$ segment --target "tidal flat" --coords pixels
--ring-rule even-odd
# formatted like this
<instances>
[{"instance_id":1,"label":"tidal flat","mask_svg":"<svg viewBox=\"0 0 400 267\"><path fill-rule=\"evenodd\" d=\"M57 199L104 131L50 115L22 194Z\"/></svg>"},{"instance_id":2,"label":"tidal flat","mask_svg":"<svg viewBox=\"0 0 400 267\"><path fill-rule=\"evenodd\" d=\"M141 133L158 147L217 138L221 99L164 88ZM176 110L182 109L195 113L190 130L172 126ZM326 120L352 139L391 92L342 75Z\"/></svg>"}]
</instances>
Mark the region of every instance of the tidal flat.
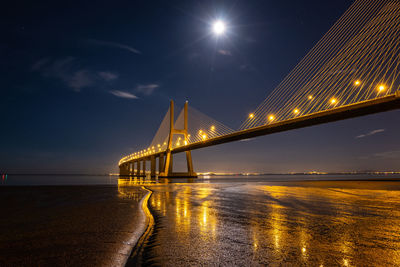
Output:
<instances>
[{"instance_id":1,"label":"tidal flat","mask_svg":"<svg viewBox=\"0 0 400 267\"><path fill-rule=\"evenodd\" d=\"M204 181L200 183L181 183L147 184L146 188L154 191L148 203L155 218L155 228L143 246L139 262L143 265L180 266L319 266L400 266L400 182L392 179L384 181L374 180L330 181L268 181L257 179L250 182L245 179ZM129 192L132 187L127 186L120 190ZM137 258L130 265L138 264Z\"/></svg>"},{"instance_id":2,"label":"tidal flat","mask_svg":"<svg viewBox=\"0 0 400 267\"><path fill-rule=\"evenodd\" d=\"M147 192L138 187L132 188L128 194L118 191L117 185L77 185L75 186L18 186L0 187L0 266L119 266L124 265L131 252L145 225L145 216L140 211L139 202Z\"/></svg>"},{"instance_id":3,"label":"tidal flat","mask_svg":"<svg viewBox=\"0 0 400 267\"><path fill-rule=\"evenodd\" d=\"M41 186L0 186L0 266L148 266L326 266L400 266L400 179L396 176L277 176L260 177L203 177L196 179L154 179L138 178L103 180L109 184ZM18 184L22 181L12 177L10 183ZM149 215L155 220L149 226ZM144 207L149 209L150 213L144 212ZM99 181L91 176L90 181Z\"/></svg>"}]
</instances>

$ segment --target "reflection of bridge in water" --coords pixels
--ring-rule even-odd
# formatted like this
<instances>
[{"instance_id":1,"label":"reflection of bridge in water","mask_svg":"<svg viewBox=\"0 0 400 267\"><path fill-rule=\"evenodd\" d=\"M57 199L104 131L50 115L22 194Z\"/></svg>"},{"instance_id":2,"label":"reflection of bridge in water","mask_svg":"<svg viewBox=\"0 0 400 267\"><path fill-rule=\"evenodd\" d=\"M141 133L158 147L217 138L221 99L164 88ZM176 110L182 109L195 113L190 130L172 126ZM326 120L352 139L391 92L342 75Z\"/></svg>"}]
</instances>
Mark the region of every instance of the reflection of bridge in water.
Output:
<instances>
[{"instance_id":1,"label":"reflection of bridge in water","mask_svg":"<svg viewBox=\"0 0 400 267\"><path fill-rule=\"evenodd\" d=\"M119 163L120 175L144 176L146 172L146 162L150 162L150 175L154 177L157 173L162 177L182 176L187 177L196 177L192 163L191 150L304 127L372 114L400 108L400 69L400 2L396 0L383 0L373 1L357 0L315 46L261 104L242 124L236 131L192 108L186 103L180 114L175 119L173 101L149 147L133 153L121 159ZM187 173L173 173L173 154L186 152Z\"/></svg>"},{"instance_id":2,"label":"reflection of bridge in water","mask_svg":"<svg viewBox=\"0 0 400 267\"><path fill-rule=\"evenodd\" d=\"M400 256L398 252L400 241L397 237L400 229L400 203L396 200L400 199L400 194L398 182L365 181L361 184L354 181L311 181L271 182L261 179L256 183L249 183L247 179L235 179L236 182L227 182L205 183L201 181L194 183L185 182L177 184L164 182L156 183L153 179L127 179L119 184L118 189L121 195L137 198L137 186L144 185L153 192L147 204L156 218L158 230L152 235L144 249L149 257L148 262L154 265L176 266L187 265L205 266L214 265L271 265L310 266L314 265L323 266L400 266Z\"/></svg>"}]
</instances>

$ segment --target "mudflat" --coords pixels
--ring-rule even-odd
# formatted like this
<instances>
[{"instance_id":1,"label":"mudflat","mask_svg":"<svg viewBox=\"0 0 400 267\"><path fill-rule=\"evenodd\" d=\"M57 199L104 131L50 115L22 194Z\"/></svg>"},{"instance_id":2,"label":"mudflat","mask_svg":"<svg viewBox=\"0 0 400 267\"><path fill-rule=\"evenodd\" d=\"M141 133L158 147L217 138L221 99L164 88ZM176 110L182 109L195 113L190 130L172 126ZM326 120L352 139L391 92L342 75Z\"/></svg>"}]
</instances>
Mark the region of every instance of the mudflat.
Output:
<instances>
[{"instance_id":1,"label":"mudflat","mask_svg":"<svg viewBox=\"0 0 400 267\"><path fill-rule=\"evenodd\" d=\"M147 192L138 187L130 190L128 194L120 191L116 185L92 185L88 186L20 186L0 187L0 266L118 266L124 264L137 238L141 233L136 232L143 220L140 213L139 202Z\"/></svg>"}]
</instances>

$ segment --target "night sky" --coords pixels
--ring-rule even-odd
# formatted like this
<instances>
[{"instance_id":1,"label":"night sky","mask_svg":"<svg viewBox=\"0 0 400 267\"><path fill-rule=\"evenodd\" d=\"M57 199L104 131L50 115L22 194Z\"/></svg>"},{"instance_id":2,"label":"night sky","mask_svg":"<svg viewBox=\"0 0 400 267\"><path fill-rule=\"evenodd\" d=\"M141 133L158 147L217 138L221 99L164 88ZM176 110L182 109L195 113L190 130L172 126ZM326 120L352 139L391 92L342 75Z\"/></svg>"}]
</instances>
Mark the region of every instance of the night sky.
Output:
<instances>
[{"instance_id":1,"label":"night sky","mask_svg":"<svg viewBox=\"0 0 400 267\"><path fill-rule=\"evenodd\" d=\"M0 172L36 172L101 173L116 172L118 160L123 156L146 147L151 141L172 99L181 107L187 99L190 105L235 130L328 30L354 1L342 0L318 1L303 0L199 1L173 1L15 1L2 4L0 19L0 66L2 83L0 93ZM195 171L256 172L396 170L400 170L400 111L393 111L360 118L256 138L246 142L239 142L193 151ZM225 37L217 39L211 32L211 22L221 18L227 23L228 31ZM184 165L177 162L178 169Z\"/></svg>"}]
</instances>

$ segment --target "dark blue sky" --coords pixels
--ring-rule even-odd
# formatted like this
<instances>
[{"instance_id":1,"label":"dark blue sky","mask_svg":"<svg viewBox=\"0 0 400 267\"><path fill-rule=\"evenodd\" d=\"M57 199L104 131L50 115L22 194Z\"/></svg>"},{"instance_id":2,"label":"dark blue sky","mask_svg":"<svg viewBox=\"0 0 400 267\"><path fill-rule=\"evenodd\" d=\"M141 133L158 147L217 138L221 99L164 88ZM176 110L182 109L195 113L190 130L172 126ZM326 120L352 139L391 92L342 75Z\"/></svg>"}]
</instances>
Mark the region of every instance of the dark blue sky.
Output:
<instances>
[{"instance_id":1,"label":"dark blue sky","mask_svg":"<svg viewBox=\"0 0 400 267\"><path fill-rule=\"evenodd\" d=\"M122 156L145 147L150 143L168 107L170 98L182 105L186 99L195 108L233 128L237 128L246 117L290 71L353 2L344 0L324 1L231 1L187 1L17 1L3 5L0 18L0 67L2 84L0 92L0 120L1 124L0 155L0 171L20 171L87 172L94 173L116 171L118 161ZM391 112L258 138L250 141L228 144L193 152L195 171L253 171L278 172L319 170L324 171L383 170L400 169L399 111ZM210 23L219 17L229 24L228 38L217 42L210 33Z\"/></svg>"}]
</instances>

